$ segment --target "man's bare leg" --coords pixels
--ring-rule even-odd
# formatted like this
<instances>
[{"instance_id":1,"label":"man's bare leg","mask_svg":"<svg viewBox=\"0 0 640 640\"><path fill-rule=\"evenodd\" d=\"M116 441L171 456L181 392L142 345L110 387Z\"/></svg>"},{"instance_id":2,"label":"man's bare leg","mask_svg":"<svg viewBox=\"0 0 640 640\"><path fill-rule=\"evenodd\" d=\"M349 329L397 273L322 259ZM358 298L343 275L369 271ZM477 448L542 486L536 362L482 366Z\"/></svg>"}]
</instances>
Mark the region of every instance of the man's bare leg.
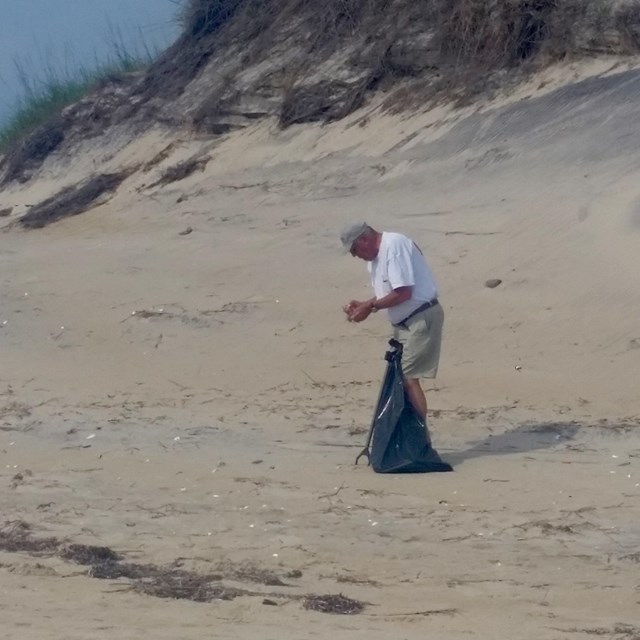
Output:
<instances>
[{"instance_id":1,"label":"man's bare leg","mask_svg":"<svg viewBox=\"0 0 640 640\"><path fill-rule=\"evenodd\" d=\"M427 401L424 393L421 387L419 379L411 378L405 378L404 381L405 389L412 404L418 414L426 423L427 413Z\"/></svg>"}]
</instances>

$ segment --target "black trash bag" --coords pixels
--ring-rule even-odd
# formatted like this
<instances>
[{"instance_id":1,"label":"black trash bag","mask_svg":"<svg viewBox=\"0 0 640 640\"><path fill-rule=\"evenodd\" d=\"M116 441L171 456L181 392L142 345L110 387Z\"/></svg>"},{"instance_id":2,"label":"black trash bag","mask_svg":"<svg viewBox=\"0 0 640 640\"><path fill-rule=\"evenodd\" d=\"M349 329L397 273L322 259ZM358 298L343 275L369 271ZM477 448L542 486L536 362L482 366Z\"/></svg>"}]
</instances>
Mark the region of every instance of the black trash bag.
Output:
<instances>
[{"instance_id":1,"label":"black trash bag","mask_svg":"<svg viewBox=\"0 0 640 640\"><path fill-rule=\"evenodd\" d=\"M356 465L361 457L365 456L376 473L420 473L453 471L452 467L441 459L436 450L432 448L428 430L423 420L414 409L404 388L401 364L402 344L393 339L388 342L393 349L385 353L387 367L366 445L356 459Z\"/></svg>"}]
</instances>

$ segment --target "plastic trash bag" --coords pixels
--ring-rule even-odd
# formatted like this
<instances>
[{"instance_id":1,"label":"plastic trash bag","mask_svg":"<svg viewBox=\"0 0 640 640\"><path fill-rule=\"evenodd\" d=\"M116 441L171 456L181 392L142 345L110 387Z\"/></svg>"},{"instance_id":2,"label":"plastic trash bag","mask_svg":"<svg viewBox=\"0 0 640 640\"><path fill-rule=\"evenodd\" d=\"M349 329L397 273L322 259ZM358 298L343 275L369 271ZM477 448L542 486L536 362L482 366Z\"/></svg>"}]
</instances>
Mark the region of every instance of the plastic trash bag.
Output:
<instances>
[{"instance_id":1,"label":"plastic trash bag","mask_svg":"<svg viewBox=\"0 0 640 640\"><path fill-rule=\"evenodd\" d=\"M441 459L438 453L432 446L427 428L422 418L417 414L405 392L401 366L402 344L393 339L388 342L393 349L385 353L387 367L366 445L356 459L356 465L361 457L365 456L376 473L420 473L453 471L452 467Z\"/></svg>"}]
</instances>

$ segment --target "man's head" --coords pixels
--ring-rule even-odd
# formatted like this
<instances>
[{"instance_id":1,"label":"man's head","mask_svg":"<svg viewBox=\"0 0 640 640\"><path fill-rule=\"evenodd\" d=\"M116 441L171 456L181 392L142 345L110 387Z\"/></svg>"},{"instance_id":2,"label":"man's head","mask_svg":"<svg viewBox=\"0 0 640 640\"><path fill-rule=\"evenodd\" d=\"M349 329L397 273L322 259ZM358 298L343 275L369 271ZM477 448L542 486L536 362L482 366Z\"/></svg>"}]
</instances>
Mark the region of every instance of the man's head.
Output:
<instances>
[{"instance_id":1,"label":"man's head","mask_svg":"<svg viewBox=\"0 0 640 640\"><path fill-rule=\"evenodd\" d=\"M375 259L378 253L381 235L365 222L361 221L345 226L341 233L340 237L343 247L350 252L352 256L357 257L366 261L371 261Z\"/></svg>"}]
</instances>

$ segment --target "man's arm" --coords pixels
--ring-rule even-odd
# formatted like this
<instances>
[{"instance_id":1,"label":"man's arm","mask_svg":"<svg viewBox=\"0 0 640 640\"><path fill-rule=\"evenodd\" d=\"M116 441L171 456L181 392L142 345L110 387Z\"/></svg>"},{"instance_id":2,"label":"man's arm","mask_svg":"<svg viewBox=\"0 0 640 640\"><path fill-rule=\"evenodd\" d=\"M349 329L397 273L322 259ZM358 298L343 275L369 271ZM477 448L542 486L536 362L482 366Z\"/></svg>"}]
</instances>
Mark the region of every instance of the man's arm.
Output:
<instances>
[{"instance_id":1,"label":"man's arm","mask_svg":"<svg viewBox=\"0 0 640 640\"><path fill-rule=\"evenodd\" d=\"M399 287L382 298L378 299L374 297L364 302L352 306L348 315L349 321L354 322L360 322L366 319L371 313L380 309L387 309L402 303L410 299L412 294L412 286Z\"/></svg>"},{"instance_id":2,"label":"man's arm","mask_svg":"<svg viewBox=\"0 0 640 640\"><path fill-rule=\"evenodd\" d=\"M405 286L397 288L382 298L378 299L374 297L366 302L371 308L371 310L388 309L404 302L410 299L412 294L412 286Z\"/></svg>"}]
</instances>

